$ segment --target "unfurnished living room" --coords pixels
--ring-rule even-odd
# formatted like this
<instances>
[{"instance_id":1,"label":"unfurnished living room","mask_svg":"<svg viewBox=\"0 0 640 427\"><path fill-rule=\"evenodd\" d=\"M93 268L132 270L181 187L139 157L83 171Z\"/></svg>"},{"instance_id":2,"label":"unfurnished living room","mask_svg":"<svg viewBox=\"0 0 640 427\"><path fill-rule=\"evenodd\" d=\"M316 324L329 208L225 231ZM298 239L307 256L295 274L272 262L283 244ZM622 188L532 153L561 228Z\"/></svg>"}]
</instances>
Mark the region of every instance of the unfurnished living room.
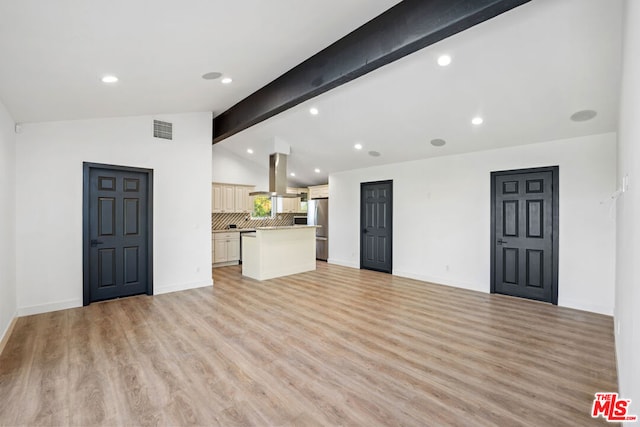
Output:
<instances>
[{"instance_id":1,"label":"unfurnished living room","mask_svg":"<svg viewBox=\"0 0 640 427\"><path fill-rule=\"evenodd\" d=\"M640 319L638 282L640 193L640 2L632 0L334 0L154 1L93 2L1 0L0 13L0 426L390 426L539 426L635 424L640 411Z\"/></svg>"}]
</instances>

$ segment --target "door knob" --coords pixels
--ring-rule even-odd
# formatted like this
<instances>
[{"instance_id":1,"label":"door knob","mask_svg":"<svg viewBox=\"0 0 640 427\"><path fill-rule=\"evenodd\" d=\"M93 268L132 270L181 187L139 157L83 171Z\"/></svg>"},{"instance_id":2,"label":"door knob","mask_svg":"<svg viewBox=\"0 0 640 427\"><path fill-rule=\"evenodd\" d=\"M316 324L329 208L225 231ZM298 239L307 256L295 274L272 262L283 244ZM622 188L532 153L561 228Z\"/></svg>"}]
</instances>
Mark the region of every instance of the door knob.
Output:
<instances>
[{"instance_id":1,"label":"door knob","mask_svg":"<svg viewBox=\"0 0 640 427\"><path fill-rule=\"evenodd\" d=\"M368 233L368 229L363 229L363 233L366 234Z\"/></svg>"},{"instance_id":2,"label":"door knob","mask_svg":"<svg viewBox=\"0 0 640 427\"><path fill-rule=\"evenodd\" d=\"M97 239L93 239L90 241L91 247L96 247L98 245L104 244L104 242L100 241L97 240Z\"/></svg>"},{"instance_id":3,"label":"door knob","mask_svg":"<svg viewBox=\"0 0 640 427\"><path fill-rule=\"evenodd\" d=\"M500 238L497 242L497 244L502 245L502 244L506 244L508 242L501 239Z\"/></svg>"}]
</instances>

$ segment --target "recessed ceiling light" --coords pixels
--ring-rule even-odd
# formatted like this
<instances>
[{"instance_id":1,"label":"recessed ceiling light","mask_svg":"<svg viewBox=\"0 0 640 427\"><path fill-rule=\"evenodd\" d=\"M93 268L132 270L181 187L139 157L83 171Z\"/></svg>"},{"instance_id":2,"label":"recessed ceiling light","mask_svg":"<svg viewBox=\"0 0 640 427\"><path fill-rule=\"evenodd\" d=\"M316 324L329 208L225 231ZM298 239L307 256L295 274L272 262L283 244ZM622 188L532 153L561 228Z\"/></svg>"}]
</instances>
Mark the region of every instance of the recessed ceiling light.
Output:
<instances>
[{"instance_id":1,"label":"recessed ceiling light","mask_svg":"<svg viewBox=\"0 0 640 427\"><path fill-rule=\"evenodd\" d=\"M254 150L250 148L248 148L247 151L247 153L252 154L254 153Z\"/></svg>"},{"instance_id":2,"label":"recessed ceiling light","mask_svg":"<svg viewBox=\"0 0 640 427\"><path fill-rule=\"evenodd\" d=\"M295 173L293 172L291 172L290 175L291 177L295 177Z\"/></svg>"},{"instance_id":3,"label":"recessed ceiling light","mask_svg":"<svg viewBox=\"0 0 640 427\"><path fill-rule=\"evenodd\" d=\"M358 143L357 142L354 146L355 149L357 150L361 150L363 148L362 144Z\"/></svg>"},{"instance_id":4,"label":"recessed ceiling light","mask_svg":"<svg viewBox=\"0 0 640 427\"><path fill-rule=\"evenodd\" d=\"M107 75L103 77L102 77L101 81L104 83L114 83L118 81L119 79L115 76L111 75Z\"/></svg>"},{"instance_id":5,"label":"recessed ceiling light","mask_svg":"<svg viewBox=\"0 0 640 427\"><path fill-rule=\"evenodd\" d=\"M233 79L229 77L226 77L221 80L221 83L225 84L229 84L232 83Z\"/></svg>"},{"instance_id":6,"label":"recessed ceiling light","mask_svg":"<svg viewBox=\"0 0 640 427\"><path fill-rule=\"evenodd\" d=\"M572 121L579 122L587 121L592 119L597 116L597 112L593 110L582 110L574 113L570 118Z\"/></svg>"},{"instance_id":7,"label":"recessed ceiling light","mask_svg":"<svg viewBox=\"0 0 640 427\"><path fill-rule=\"evenodd\" d=\"M437 60L438 65L442 66L443 67L448 66L451 62L451 57L448 55L441 55Z\"/></svg>"},{"instance_id":8,"label":"recessed ceiling light","mask_svg":"<svg viewBox=\"0 0 640 427\"><path fill-rule=\"evenodd\" d=\"M203 75L202 74L202 78L206 80L214 80L220 78L222 75L222 73L218 72L209 72Z\"/></svg>"},{"instance_id":9,"label":"recessed ceiling light","mask_svg":"<svg viewBox=\"0 0 640 427\"><path fill-rule=\"evenodd\" d=\"M473 125L481 125L483 122L484 121L482 117L474 117L471 122L472 122Z\"/></svg>"},{"instance_id":10,"label":"recessed ceiling light","mask_svg":"<svg viewBox=\"0 0 640 427\"><path fill-rule=\"evenodd\" d=\"M317 168L315 169L314 170L315 173L319 173L322 171L318 168Z\"/></svg>"},{"instance_id":11,"label":"recessed ceiling light","mask_svg":"<svg viewBox=\"0 0 640 427\"><path fill-rule=\"evenodd\" d=\"M439 139L434 139L430 141L431 145L435 147L441 147L445 145L446 143L446 141L438 138Z\"/></svg>"},{"instance_id":12,"label":"recessed ceiling light","mask_svg":"<svg viewBox=\"0 0 640 427\"><path fill-rule=\"evenodd\" d=\"M368 154L373 157L378 157L382 154L380 152L376 151L369 151Z\"/></svg>"},{"instance_id":13,"label":"recessed ceiling light","mask_svg":"<svg viewBox=\"0 0 640 427\"><path fill-rule=\"evenodd\" d=\"M319 110L315 107L313 107L309 109L309 113L312 115L317 115L319 114Z\"/></svg>"}]
</instances>

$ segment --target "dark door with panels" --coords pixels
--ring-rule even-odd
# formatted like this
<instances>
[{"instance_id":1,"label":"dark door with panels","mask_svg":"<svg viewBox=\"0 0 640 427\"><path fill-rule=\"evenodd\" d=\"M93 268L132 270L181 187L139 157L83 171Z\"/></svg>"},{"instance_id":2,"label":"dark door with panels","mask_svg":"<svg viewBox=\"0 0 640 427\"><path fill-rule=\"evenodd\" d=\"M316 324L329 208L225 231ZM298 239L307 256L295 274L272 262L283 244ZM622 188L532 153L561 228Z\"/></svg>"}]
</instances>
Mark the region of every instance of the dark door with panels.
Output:
<instances>
[{"instance_id":1,"label":"dark door with panels","mask_svg":"<svg viewBox=\"0 0 640 427\"><path fill-rule=\"evenodd\" d=\"M393 181L388 181L361 183L361 231L360 264L361 268L390 273L392 272L392 193Z\"/></svg>"},{"instance_id":2,"label":"dark door with panels","mask_svg":"<svg viewBox=\"0 0 640 427\"><path fill-rule=\"evenodd\" d=\"M532 299L557 304L558 262L558 167L540 168L492 173L492 203L491 292Z\"/></svg>"},{"instance_id":3,"label":"dark door with panels","mask_svg":"<svg viewBox=\"0 0 640 427\"><path fill-rule=\"evenodd\" d=\"M144 293L152 294L151 241L151 198L152 174L151 170L85 163L84 178L84 206L83 213L84 235L84 303L129 296Z\"/></svg>"}]
</instances>

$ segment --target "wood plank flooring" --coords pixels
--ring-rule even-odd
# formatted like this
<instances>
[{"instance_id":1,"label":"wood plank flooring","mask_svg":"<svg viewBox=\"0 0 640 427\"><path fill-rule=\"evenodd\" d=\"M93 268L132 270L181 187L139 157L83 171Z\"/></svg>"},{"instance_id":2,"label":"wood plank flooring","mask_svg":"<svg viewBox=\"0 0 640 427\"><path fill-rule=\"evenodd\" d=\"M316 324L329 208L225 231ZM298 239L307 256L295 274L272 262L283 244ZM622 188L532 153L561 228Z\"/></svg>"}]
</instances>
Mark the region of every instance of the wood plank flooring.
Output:
<instances>
[{"instance_id":1,"label":"wood plank flooring","mask_svg":"<svg viewBox=\"0 0 640 427\"><path fill-rule=\"evenodd\" d=\"M456 426L519 426L605 425L604 420L589 417L595 391L617 391L612 318L529 301L439 286L383 274L334 266L319 262L317 271L264 282L243 279L237 266L214 269L215 287L155 296L140 296L19 319L0 359L0 425L90 426L94 425L311 426L357 425Z\"/></svg>"}]
</instances>

